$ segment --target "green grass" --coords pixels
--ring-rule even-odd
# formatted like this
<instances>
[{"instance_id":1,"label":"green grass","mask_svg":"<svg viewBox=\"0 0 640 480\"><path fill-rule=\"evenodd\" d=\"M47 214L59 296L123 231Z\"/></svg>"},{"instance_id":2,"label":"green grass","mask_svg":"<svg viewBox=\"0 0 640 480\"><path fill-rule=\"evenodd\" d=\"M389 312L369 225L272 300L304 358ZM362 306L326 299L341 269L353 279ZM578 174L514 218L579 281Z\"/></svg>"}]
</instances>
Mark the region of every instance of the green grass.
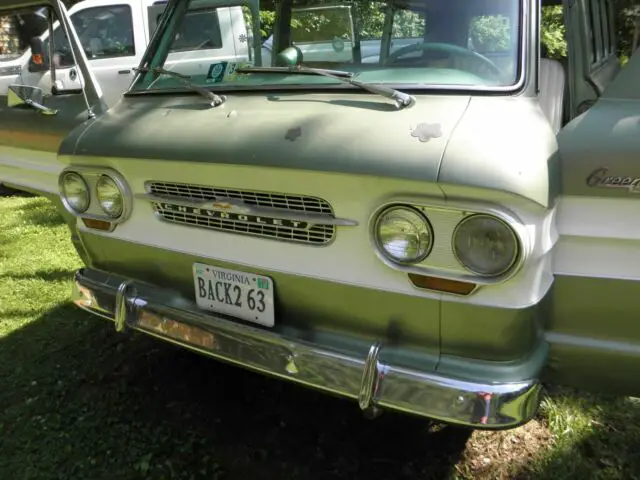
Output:
<instances>
[{"instance_id":1,"label":"green grass","mask_svg":"<svg viewBox=\"0 0 640 480\"><path fill-rule=\"evenodd\" d=\"M82 265L69 240L67 227L44 198L0 198L0 479L217 479L355 479L380 480L436 478L621 478L640 478L640 404L630 399L601 398L564 391L548 392L537 419L520 428L502 432L473 432L456 428L435 429L421 419L387 412L374 422L361 418L356 403L331 397L210 360L137 334L116 334L111 324L81 311L68 303L73 270Z\"/></svg>"}]
</instances>

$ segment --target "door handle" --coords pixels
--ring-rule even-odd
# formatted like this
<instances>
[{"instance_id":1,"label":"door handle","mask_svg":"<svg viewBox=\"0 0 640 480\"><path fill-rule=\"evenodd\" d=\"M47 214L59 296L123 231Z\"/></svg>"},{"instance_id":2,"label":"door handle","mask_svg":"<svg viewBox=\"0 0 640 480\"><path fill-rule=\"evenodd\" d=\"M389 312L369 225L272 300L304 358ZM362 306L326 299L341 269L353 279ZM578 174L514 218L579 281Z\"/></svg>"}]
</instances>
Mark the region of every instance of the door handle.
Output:
<instances>
[{"instance_id":1,"label":"door handle","mask_svg":"<svg viewBox=\"0 0 640 480\"><path fill-rule=\"evenodd\" d=\"M127 69L123 70L120 70L119 69L118 74L123 74L123 75L131 73L131 69Z\"/></svg>"}]
</instances>

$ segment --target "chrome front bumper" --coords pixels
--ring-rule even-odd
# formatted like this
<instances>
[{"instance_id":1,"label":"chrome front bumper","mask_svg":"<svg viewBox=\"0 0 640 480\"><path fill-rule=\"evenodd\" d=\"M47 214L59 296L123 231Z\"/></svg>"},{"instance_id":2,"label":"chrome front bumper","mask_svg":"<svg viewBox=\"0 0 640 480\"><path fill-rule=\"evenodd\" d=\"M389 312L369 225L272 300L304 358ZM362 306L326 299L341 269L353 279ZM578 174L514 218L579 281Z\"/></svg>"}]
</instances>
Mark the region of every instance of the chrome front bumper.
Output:
<instances>
[{"instance_id":1,"label":"chrome front bumper","mask_svg":"<svg viewBox=\"0 0 640 480\"><path fill-rule=\"evenodd\" d=\"M200 311L194 304L179 296L151 286L89 269L82 269L75 273L72 302L85 310L115 322L116 331L133 329L198 352L254 370L357 400L361 409L368 410L383 407L456 424L485 429L502 429L515 427L527 422L535 415L539 403L540 387L537 379L512 383L482 384L404 368L385 363L381 359L382 346L378 343L371 345L368 355L358 358L292 338L288 338L265 329L251 327Z\"/></svg>"}]
</instances>

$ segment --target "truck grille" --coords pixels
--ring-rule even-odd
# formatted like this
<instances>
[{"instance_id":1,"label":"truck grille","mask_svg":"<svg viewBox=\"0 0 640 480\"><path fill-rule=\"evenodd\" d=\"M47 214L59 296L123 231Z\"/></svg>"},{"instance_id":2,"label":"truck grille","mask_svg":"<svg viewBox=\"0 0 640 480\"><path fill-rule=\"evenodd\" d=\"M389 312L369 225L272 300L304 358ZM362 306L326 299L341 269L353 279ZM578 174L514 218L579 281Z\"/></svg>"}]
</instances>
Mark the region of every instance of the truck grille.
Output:
<instances>
[{"instance_id":1,"label":"truck grille","mask_svg":"<svg viewBox=\"0 0 640 480\"><path fill-rule=\"evenodd\" d=\"M188 184L161 182L146 182L147 192L158 197L167 197L167 204L171 203L170 197L192 200L219 200L228 198L241 200L248 205L278 209L284 212L302 212L334 219L333 209L330 204L323 199L307 196L222 188ZM270 238L286 241L322 246L331 243L335 235L335 225L313 225L308 228L300 228L278 225L267 225L212 217L192 211L179 211L163 204L154 202L153 207L155 212L165 220L170 222L246 235ZM278 218L275 213L272 218Z\"/></svg>"}]
</instances>

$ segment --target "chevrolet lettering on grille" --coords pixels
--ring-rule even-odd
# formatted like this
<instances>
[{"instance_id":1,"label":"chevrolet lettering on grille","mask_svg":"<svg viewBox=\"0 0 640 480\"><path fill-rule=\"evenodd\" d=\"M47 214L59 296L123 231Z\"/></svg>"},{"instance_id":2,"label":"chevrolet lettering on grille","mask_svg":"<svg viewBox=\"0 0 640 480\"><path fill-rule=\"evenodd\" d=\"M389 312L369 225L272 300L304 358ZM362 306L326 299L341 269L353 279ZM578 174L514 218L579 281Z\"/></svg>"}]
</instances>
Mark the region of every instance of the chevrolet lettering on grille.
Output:
<instances>
[{"instance_id":1,"label":"chevrolet lettering on grille","mask_svg":"<svg viewBox=\"0 0 640 480\"><path fill-rule=\"evenodd\" d=\"M177 212L189 215L202 216L219 219L253 224L285 227L306 230L313 226L311 223L294 220L280 219L276 218L225 211L170 204L171 203L161 203L155 205L164 210Z\"/></svg>"}]
</instances>

